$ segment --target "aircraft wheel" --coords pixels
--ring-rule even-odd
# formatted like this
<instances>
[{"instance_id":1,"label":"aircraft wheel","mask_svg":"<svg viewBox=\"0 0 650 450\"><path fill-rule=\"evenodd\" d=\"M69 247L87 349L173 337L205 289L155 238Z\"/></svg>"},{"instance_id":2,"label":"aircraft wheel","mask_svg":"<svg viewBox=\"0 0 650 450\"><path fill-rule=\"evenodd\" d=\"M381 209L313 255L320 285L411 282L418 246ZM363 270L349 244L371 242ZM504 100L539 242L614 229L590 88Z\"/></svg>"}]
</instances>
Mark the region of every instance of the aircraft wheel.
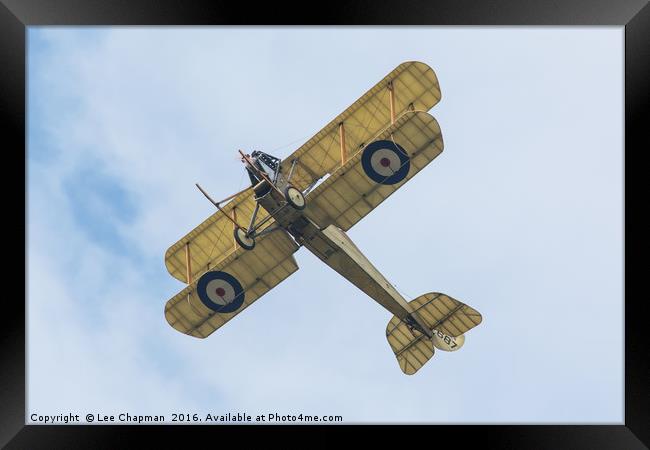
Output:
<instances>
[{"instance_id":1,"label":"aircraft wheel","mask_svg":"<svg viewBox=\"0 0 650 450\"><path fill-rule=\"evenodd\" d=\"M291 207L297 210L302 210L305 208L306 202L304 197L301 191L293 186L289 185L285 188L284 193L285 198Z\"/></svg>"},{"instance_id":2,"label":"aircraft wheel","mask_svg":"<svg viewBox=\"0 0 650 450\"><path fill-rule=\"evenodd\" d=\"M253 237L246 236L246 234L242 228L236 227L234 231L234 238L238 245L247 250L252 250L255 245L255 241Z\"/></svg>"}]
</instances>

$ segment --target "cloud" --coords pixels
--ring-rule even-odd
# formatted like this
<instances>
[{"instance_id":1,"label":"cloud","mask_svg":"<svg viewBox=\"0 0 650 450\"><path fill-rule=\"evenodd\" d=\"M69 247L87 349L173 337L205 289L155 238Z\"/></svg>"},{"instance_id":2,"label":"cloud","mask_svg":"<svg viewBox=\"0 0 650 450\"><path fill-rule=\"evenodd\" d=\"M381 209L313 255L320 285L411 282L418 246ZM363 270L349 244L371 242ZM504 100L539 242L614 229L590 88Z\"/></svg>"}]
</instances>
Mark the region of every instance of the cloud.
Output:
<instances>
[{"instance_id":1,"label":"cloud","mask_svg":"<svg viewBox=\"0 0 650 450\"><path fill-rule=\"evenodd\" d=\"M621 34L612 30L572 31L391 29L387 30L331 29L31 29L29 33L28 269L29 411L41 413L88 412L160 414L244 411L253 414L342 414L347 421L483 422L502 421L622 421L621 250L621 186L620 127L622 79L615 62L621 61ZM437 160L349 233L385 275L413 297L436 289L468 302L483 313L486 321L471 333L461 353L439 354L415 377L403 377L383 335L390 315L303 249L297 255L299 271L209 339L197 340L177 333L164 322L163 303L183 286L167 274L162 260L166 248L213 211L193 186L198 181L216 197L226 196L248 182L234 156L238 148L272 150L284 157L400 62L419 58L435 67L443 88L443 102L432 111L441 123L447 149Z\"/></svg>"}]
</instances>

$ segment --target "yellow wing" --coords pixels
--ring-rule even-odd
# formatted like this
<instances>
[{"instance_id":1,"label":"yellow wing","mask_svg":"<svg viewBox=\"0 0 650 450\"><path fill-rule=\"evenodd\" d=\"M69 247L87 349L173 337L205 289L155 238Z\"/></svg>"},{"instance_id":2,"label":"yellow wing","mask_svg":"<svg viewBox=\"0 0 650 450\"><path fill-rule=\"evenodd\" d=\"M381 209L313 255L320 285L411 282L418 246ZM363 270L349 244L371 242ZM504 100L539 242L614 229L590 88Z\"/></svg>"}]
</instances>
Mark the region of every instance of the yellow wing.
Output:
<instances>
[{"instance_id":1,"label":"yellow wing","mask_svg":"<svg viewBox=\"0 0 650 450\"><path fill-rule=\"evenodd\" d=\"M299 247L284 230L277 230L258 239L253 250L238 249L168 301L165 307L165 318L171 326L180 332L203 339L222 326L298 269L293 254Z\"/></svg>"},{"instance_id":2,"label":"yellow wing","mask_svg":"<svg viewBox=\"0 0 650 450\"><path fill-rule=\"evenodd\" d=\"M234 226L232 222L220 212L217 211L202 223L170 247L165 254L165 264L170 274L182 282L188 283L195 279L208 270L214 268L217 263L236 250L233 234ZM247 228L256 204L253 190L249 189L239 195L222 207L225 213L232 217L236 217L236 221ZM269 214L261 207L257 214L256 223L265 218ZM258 230L260 231L272 225L275 221L271 218ZM187 276L187 263L189 255L190 281Z\"/></svg>"},{"instance_id":3,"label":"yellow wing","mask_svg":"<svg viewBox=\"0 0 650 450\"><path fill-rule=\"evenodd\" d=\"M313 190L306 198L307 205L305 214L322 229L333 223L346 231L355 224L416 174L443 151L443 142L440 128L436 120L428 113L407 111L373 141ZM382 166L387 159L388 165Z\"/></svg>"},{"instance_id":4,"label":"yellow wing","mask_svg":"<svg viewBox=\"0 0 650 450\"><path fill-rule=\"evenodd\" d=\"M283 174L288 174L295 159L297 161L291 179L291 184L299 188L304 189L324 176L333 172L342 165L341 136L345 139L346 157L352 157L366 144L372 141L375 136L391 124L391 94L393 99L393 116L398 117L407 110L418 110L427 111L440 101L441 95L437 78L433 70L426 64L419 62L404 62L390 73L291 155L284 159L281 165Z\"/></svg>"}]
</instances>

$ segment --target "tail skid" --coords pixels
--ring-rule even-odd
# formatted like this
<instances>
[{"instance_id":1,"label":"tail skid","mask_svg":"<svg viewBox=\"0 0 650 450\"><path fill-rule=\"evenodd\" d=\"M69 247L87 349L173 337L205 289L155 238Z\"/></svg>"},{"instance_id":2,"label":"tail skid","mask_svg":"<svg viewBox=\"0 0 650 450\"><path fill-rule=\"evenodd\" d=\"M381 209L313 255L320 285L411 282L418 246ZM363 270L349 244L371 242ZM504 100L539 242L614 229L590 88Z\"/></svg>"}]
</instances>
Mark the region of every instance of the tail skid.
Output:
<instances>
[{"instance_id":1,"label":"tail skid","mask_svg":"<svg viewBox=\"0 0 650 450\"><path fill-rule=\"evenodd\" d=\"M435 348L446 351L456 351L465 343L464 333L481 323L482 317L480 313L467 305L444 294L438 293L427 293L409 302L409 306L413 308L412 316L417 316L433 333L433 338L429 339L426 335L413 326L411 321L404 321L395 315L388 324L386 331L386 337L397 359L401 369L406 374L411 375L417 372L435 353Z\"/></svg>"}]
</instances>

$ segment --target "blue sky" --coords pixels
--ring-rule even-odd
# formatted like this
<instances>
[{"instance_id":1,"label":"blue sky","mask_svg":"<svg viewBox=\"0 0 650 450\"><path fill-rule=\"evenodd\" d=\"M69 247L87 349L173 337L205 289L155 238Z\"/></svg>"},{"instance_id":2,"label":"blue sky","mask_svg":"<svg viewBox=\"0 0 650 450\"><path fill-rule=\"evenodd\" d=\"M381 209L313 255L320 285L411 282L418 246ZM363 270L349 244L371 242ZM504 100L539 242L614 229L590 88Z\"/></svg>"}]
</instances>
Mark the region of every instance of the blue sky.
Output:
<instances>
[{"instance_id":1,"label":"blue sky","mask_svg":"<svg viewBox=\"0 0 650 450\"><path fill-rule=\"evenodd\" d=\"M164 414L244 411L250 414L340 414L347 422L490 423L623 423L622 175L623 171L623 27L558 28L382 27L356 28L29 28L28 33L28 414L93 413ZM284 158L401 62L421 60L436 70L444 97L431 111L441 125L446 149L435 161L350 231L349 235L391 282L410 298L432 291L444 292L479 309L485 321L469 333L463 350L453 353L440 352L414 377L403 376L383 334L391 315L302 248L296 255L300 270L219 331L203 341L187 337L170 328L163 317L164 303L184 286L167 274L163 260L165 249L214 211L194 186L195 181L221 199L247 184L236 150L262 149Z\"/></svg>"}]
</instances>

